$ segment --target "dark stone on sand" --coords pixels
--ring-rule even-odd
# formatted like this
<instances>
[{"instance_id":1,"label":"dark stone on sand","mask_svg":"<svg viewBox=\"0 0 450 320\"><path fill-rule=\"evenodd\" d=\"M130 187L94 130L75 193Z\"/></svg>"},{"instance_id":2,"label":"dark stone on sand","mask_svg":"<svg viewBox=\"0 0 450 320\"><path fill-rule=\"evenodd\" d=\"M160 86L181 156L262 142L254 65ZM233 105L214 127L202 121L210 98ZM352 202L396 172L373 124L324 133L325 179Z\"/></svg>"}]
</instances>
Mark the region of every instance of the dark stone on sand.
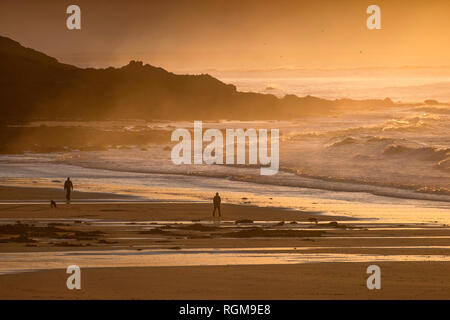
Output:
<instances>
[{"instance_id":1,"label":"dark stone on sand","mask_svg":"<svg viewBox=\"0 0 450 320\"><path fill-rule=\"evenodd\" d=\"M316 218L312 217L308 218L308 221L312 223L318 224L318 220Z\"/></svg>"},{"instance_id":2,"label":"dark stone on sand","mask_svg":"<svg viewBox=\"0 0 450 320\"><path fill-rule=\"evenodd\" d=\"M78 240L94 240L99 236L103 235L104 233L100 231L95 231L95 230L93 231L75 231L73 235L74 238Z\"/></svg>"},{"instance_id":3,"label":"dark stone on sand","mask_svg":"<svg viewBox=\"0 0 450 320\"><path fill-rule=\"evenodd\" d=\"M59 232L67 232L66 230L54 227L55 226L37 227L32 225L20 223L15 223L17 224L0 225L0 234L25 234L42 237L49 236L55 236Z\"/></svg>"},{"instance_id":4,"label":"dark stone on sand","mask_svg":"<svg viewBox=\"0 0 450 320\"><path fill-rule=\"evenodd\" d=\"M212 237L208 235L194 234L196 235L189 235L188 234L187 239L212 239Z\"/></svg>"},{"instance_id":5,"label":"dark stone on sand","mask_svg":"<svg viewBox=\"0 0 450 320\"><path fill-rule=\"evenodd\" d=\"M104 232L96 230L92 230L94 231L77 231L75 232L75 236L94 236L92 237L100 236L104 234Z\"/></svg>"},{"instance_id":6,"label":"dark stone on sand","mask_svg":"<svg viewBox=\"0 0 450 320\"><path fill-rule=\"evenodd\" d=\"M0 243L31 243L38 242L34 240L29 238L24 234L21 234L17 237L13 237L6 239L2 239L1 238Z\"/></svg>"},{"instance_id":7,"label":"dark stone on sand","mask_svg":"<svg viewBox=\"0 0 450 320\"><path fill-rule=\"evenodd\" d=\"M185 230L200 231L214 231L220 229L220 228L212 226L207 226L200 224L191 224L193 225L188 225L177 227L177 229Z\"/></svg>"},{"instance_id":8,"label":"dark stone on sand","mask_svg":"<svg viewBox=\"0 0 450 320\"><path fill-rule=\"evenodd\" d=\"M235 224L251 224L255 221L248 219L239 219L241 220L237 220L236 219Z\"/></svg>"},{"instance_id":9,"label":"dark stone on sand","mask_svg":"<svg viewBox=\"0 0 450 320\"><path fill-rule=\"evenodd\" d=\"M79 244L75 244L67 242L63 242L59 243L55 243L53 244L54 246L63 247L79 247L83 245Z\"/></svg>"},{"instance_id":10,"label":"dark stone on sand","mask_svg":"<svg viewBox=\"0 0 450 320\"><path fill-rule=\"evenodd\" d=\"M334 221L330 222L329 221L329 225L334 227L338 227L338 222Z\"/></svg>"},{"instance_id":11,"label":"dark stone on sand","mask_svg":"<svg viewBox=\"0 0 450 320\"><path fill-rule=\"evenodd\" d=\"M171 225L164 225L158 228L164 230L169 229L173 229L178 227L174 227Z\"/></svg>"},{"instance_id":12,"label":"dark stone on sand","mask_svg":"<svg viewBox=\"0 0 450 320\"><path fill-rule=\"evenodd\" d=\"M356 229L356 227L350 226L348 226L344 224L339 224L338 222L332 221L334 222L329 222L328 225L336 228L345 229Z\"/></svg>"},{"instance_id":13,"label":"dark stone on sand","mask_svg":"<svg viewBox=\"0 0 450 320\"><path fill-rule=\"evenodd\" d=\"M162 230L159 228L154 228L156 229L147 230L139 232L139 234L159 234L157 235L162 234L169 234L170 232Z\"/></svg>"},{"instance_id":14,"label":"dark stone on sand","mask_svg":"<svg viewBox=\"0 0 450 320\"><path fill-rule=\"evenodd\" d=\"M219 235L223 237L240 238L263 237L316 237L320 236L326 232L322 231L318 231L298 230L265 230L261 228L249 228L245 230L223 233Z\"/></svg>"},{"instance_id":15,"label":"dark stone on sand","mask_svg":"<svg viewBox=\"0 0 450 320\"><path fill-rule=\"evenodd\" d=\"M98 240L97 243L102 244L116 244L119 242L113 241L109 241L102 239L100 240Z\"/></svg>"}]
</instances>

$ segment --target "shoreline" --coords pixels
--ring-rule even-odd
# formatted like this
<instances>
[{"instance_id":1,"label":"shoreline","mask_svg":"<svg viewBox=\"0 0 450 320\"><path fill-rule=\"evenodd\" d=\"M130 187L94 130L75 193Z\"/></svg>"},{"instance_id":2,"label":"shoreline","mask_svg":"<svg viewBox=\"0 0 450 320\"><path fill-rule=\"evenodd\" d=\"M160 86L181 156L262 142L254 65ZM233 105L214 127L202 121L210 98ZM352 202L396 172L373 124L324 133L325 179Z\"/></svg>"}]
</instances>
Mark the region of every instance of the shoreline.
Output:
<instances>
[{"instance_id":1,"label":"shoreline","mask_svg":"<svg viewBox=\"0 0 450 320\"><path fill-rule=\"evenodd\" d=\"M49 203L50 199L55 199L57 205L66 205L66 200L61 197L65 194L60 188L42 187L39 186L33 187L0 185L0 212L1 206L13 204L36 205L41 205ZM210 202L197 200L168 200L162 199L160 200L146 199L139 196L116 194L114 193L98 192L74 191L72 194L71 205L94 204L103 204L107 205L114 204L145 204L149 205L156 204L194 205L198 204L206 206L211 206ZM287 207L272 206L268 207L259 206L255 204L245 204L223 203L222 206L226 206L248 208L258 208L272 210L278 210L290 212L294 212L307 213L313 215L320 215L321 213L317 212L298 210ZM323 216L333 220L337 219L346 220L358 220L343 216ZM25 200L31 196L38 199Z\"/></svg>"},{"instance_id":2,"label":"shoreline","mask_svg":"<svg viewBox=\"0 0 450 320\"><path fill-rule=\"evenodd\" d=\"M54 200L58 202L66 202L65 197L65 193L63 187L57 188L37 186L33 187L4 185L0 183L0 201L47 201ZM137 198L133 196L114 194L113 193L101 192L74 191L71 196L73 200L88 200L99 199L110 200L121 199L121 200Z\"/></svg>"},{"instance_id":3,"label":"shoreline","mask_svg":"<svg viewBox=\"0 0 450 320\"><path fill-rule=\"evenodd\" d=\"M145 169L124 168L120 166L107 166L91 163L85 163L74 160L53 160L45 165L61 165L80 169L96 178L95 171L111 172L125 175L130 174L139 175L170 176L166 179L171 179L171 176L188 178L217 179L239 183L246 183L269 187L284 188L307 189L313 192L318 191L333 193L364 193L370 196L390 199L437 202L450 207L450 191L437 185L431 186L412 185L377 181L361 181L351 177L343 178L328 176L312 175L296 172L292 169L280 166L278 178L274 177L261 176L252 172L255 168L247 167L243 168L231 166L216 165L214 172L191 172L164 170L159 168ZM47 177L37 178L30 177L22 178L0 177L0 185L12 185L11 180L15 182L25 179L30 180L48 179L49 181L54 178ZM246 170L243 172L227 172L227 167ZM137 188L150 186L136 183ZM24 180L19 186L28 187ZM38 158L41 154L29 154ZM51 153L46 156L55 157ZM251 178L246 177L245 175L251 176Z\"/></svg>"},{"instance_id":4,"label":"shoreline","mask_svg":"<svg viewBox=\"0 0 450 320\"><path fill-rule=\"evenodd\" d=\"M169 175L191 177L208 178L227 179L231 176L231 181L254 183L259 185L283 187L302 188L334 192L344 192L353 193L364 192L374 196L401 199L424 201L434 201L450 204L450 191L435 187L438 191L418 191L419 186L411 186L399 184L392 184L375 181L371 183L357 180L353 178L349 178L329 177L317 175L317 176L296 173L293 169L281 167L279 169L279 174L283 174L295 178L309 180L304 182L296 181L288 182L276 181L278 180L268 182L262 181L262 177L257 174L253 176L253 179L244 179L238 175L236 177L231 173L226 172L204 173L203 174L195 173L176 172L160 170L139 170L105 167L94 165L81 164L76 161L68 161L63 164L91 170L105 170L114 172L156 175ZM214 165L221 170L227 167L239 168L239 166L229 165ZM255 169L250 167L246 167L246 169Z\"/></svg>"}]
</instances>

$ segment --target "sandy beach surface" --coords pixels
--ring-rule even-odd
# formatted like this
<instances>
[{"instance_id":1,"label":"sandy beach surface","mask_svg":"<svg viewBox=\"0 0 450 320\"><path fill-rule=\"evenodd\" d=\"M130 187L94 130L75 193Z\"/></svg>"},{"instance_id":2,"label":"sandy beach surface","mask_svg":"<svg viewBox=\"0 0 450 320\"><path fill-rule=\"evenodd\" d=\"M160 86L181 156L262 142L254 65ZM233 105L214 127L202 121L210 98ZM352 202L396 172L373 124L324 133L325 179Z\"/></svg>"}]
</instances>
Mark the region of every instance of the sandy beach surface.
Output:
<instances>
[{"instance_id":1,"label":"sandy beach surface","mask_svg":"<svg viewBox=\"0 0 450 320\"><path fill-rule=\"evenodd\" d=\"M366 279L365 269L368 264L358 263L333 263L290 265L222 266L196 267L159 267L137 268L101 268L83 269L82 274L82 290L68 290L65 283L68 275L62 270L56 270L7 275L1 276L1 299L170 299L282 299L286 300L297 299L449 299L448 263L401 263L379 263L383 271L382 290L368 290L365 283Z\"/></svg>"},{"instance_id":2,"label":"sandy beach surface","mask_svg":"<svg viewBox=\"0 0 450 320\"><path fill-rule=\"evenodd\" d=\"M449 299L450 226L442 224L417 224L379 223L317 213L313 212L224 204L221 219L212 219L210 203L140 202L131 198L95 193L75 193L74 202L70 205L60 202L52 209L47 199L60 199L60 190L34 188L0 187L0 299ZM72 264L79 265L82 271L82 290L68 290L66 267ZM373 264L380 266L382 275L382 290L367 290L367 267ZM28 203L23 199L36 201Z\"/></svg>"}]
</instances>

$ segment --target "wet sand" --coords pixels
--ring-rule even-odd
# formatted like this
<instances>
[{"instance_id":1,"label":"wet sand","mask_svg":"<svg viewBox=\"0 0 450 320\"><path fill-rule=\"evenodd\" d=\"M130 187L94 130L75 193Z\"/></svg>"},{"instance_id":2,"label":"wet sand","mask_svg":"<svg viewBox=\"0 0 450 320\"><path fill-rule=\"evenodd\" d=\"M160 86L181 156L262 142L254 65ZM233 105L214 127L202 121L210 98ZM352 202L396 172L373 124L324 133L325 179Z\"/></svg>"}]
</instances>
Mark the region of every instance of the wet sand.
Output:
<instances>
[{"instance_id":1,"label":"wet sand","mask_svg":"<svg viewBox=\"0 0 450 320\"><path fill-rule=\"evenodd\" d=\"M331 263L287 265L225 266L191 267L110 268L82 269L82 277L81 290L67 290L66 285L67 275L64 270L56 270L6 275L0 276L0 298L5 299L177 299L284 299L288 300L301 299L450 299L448 270L449 264L421 262L399 263L379 263L382 273L381 290L368 290L366 286L366 263Z\"/></svg>"},{"instance_id":2,"label":"wet sand","mask_svg":"<svg viewBox=\"0 0 450 320\"><path fill-rule=\"evenodd\" d=\"M62 181L60 189L53 188L31 187L2 186L0 186L0 201L47 201L54 200L61 203L65 202L65 195L63 188L64 181ZM118 199L133 199L132 197L110 194L111 193L91 192L82 192L76 191L72 193L71 199L76 200L88 200L101 199L105 200Z\"/></svg>"},{"instance_id":3,"label":"wet sand","mask_svg":"<svg viewBox=\"0 0 450 320\"><path fill-rule=\"evenodd\" d=\"M269 256L280 251L291 254L342 256L348 254L368 255L374 254L392 257L399 255L450 256L450 227L443 225L381 224L309 212L224 204L222 221L213 221L211 217L211 205L204 203L144 203L127 201L118 203L74 203L70 205L58 202L58 208L52 210L47 203L20 203L0 204L0 226L4 226L0 235L0 252L4 253L4 262L8 254L19 253L95 251L133 250L140 253L149 250L169 250L180 253L184 250L227 248L239 249L260 248ZM433 261L415 262L411 261L377 262L382 270L382 291L369 291L366 287L366 268L372 262L335 262L331 257L330 262L320 263L245 265L222 265L119 267L95 267L95 258L92 267L82 267L82 291L69 291L66 287L67 274L62 268L0 275L0 299L244 299L450 299L449 262ZM34 188L18 188L0 187L0 200L33 199L39 191ZM78 200L99 199L98 194L78 193ZM60 196L60 190L46 189L46 196ZM239 225L236 220L254 220ZM319 220L316 224L311 218Z\"/></svg>"}]
</instances>

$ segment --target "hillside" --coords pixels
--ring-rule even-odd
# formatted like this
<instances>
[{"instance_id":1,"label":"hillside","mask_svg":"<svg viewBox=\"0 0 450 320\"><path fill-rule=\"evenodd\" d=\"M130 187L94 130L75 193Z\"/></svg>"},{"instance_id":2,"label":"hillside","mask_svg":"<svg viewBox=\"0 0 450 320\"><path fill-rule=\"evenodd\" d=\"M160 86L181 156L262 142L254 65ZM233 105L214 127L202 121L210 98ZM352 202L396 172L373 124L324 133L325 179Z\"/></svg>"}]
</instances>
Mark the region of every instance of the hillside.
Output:
<instances>
[{"instance_id":1,"label":"hillside","mask_svg":"<svg viewBox=\"0 0 450 320\"><path fill-rule=\"evenodd\" d=\"M207 74L197 75L177 75L160 68L134 61L120 68L94 69L90 68L84 69L58 62L55 58L22 46L17 42L5 37L0 37L0 108L3 121L25 121L37 119L58 120L99 120L133 118L137 119L204 120L231 119L239 120L258 119L286 119L329 112L340 106L355 107L368 107L389 106L393 104L389 99L360 101L348 100L336 100L332 101L309 96L301 98L293 95L288 95L281 99L268 94L238 92L235 86L223 83Z\"/></svg>"}]
</instances>

